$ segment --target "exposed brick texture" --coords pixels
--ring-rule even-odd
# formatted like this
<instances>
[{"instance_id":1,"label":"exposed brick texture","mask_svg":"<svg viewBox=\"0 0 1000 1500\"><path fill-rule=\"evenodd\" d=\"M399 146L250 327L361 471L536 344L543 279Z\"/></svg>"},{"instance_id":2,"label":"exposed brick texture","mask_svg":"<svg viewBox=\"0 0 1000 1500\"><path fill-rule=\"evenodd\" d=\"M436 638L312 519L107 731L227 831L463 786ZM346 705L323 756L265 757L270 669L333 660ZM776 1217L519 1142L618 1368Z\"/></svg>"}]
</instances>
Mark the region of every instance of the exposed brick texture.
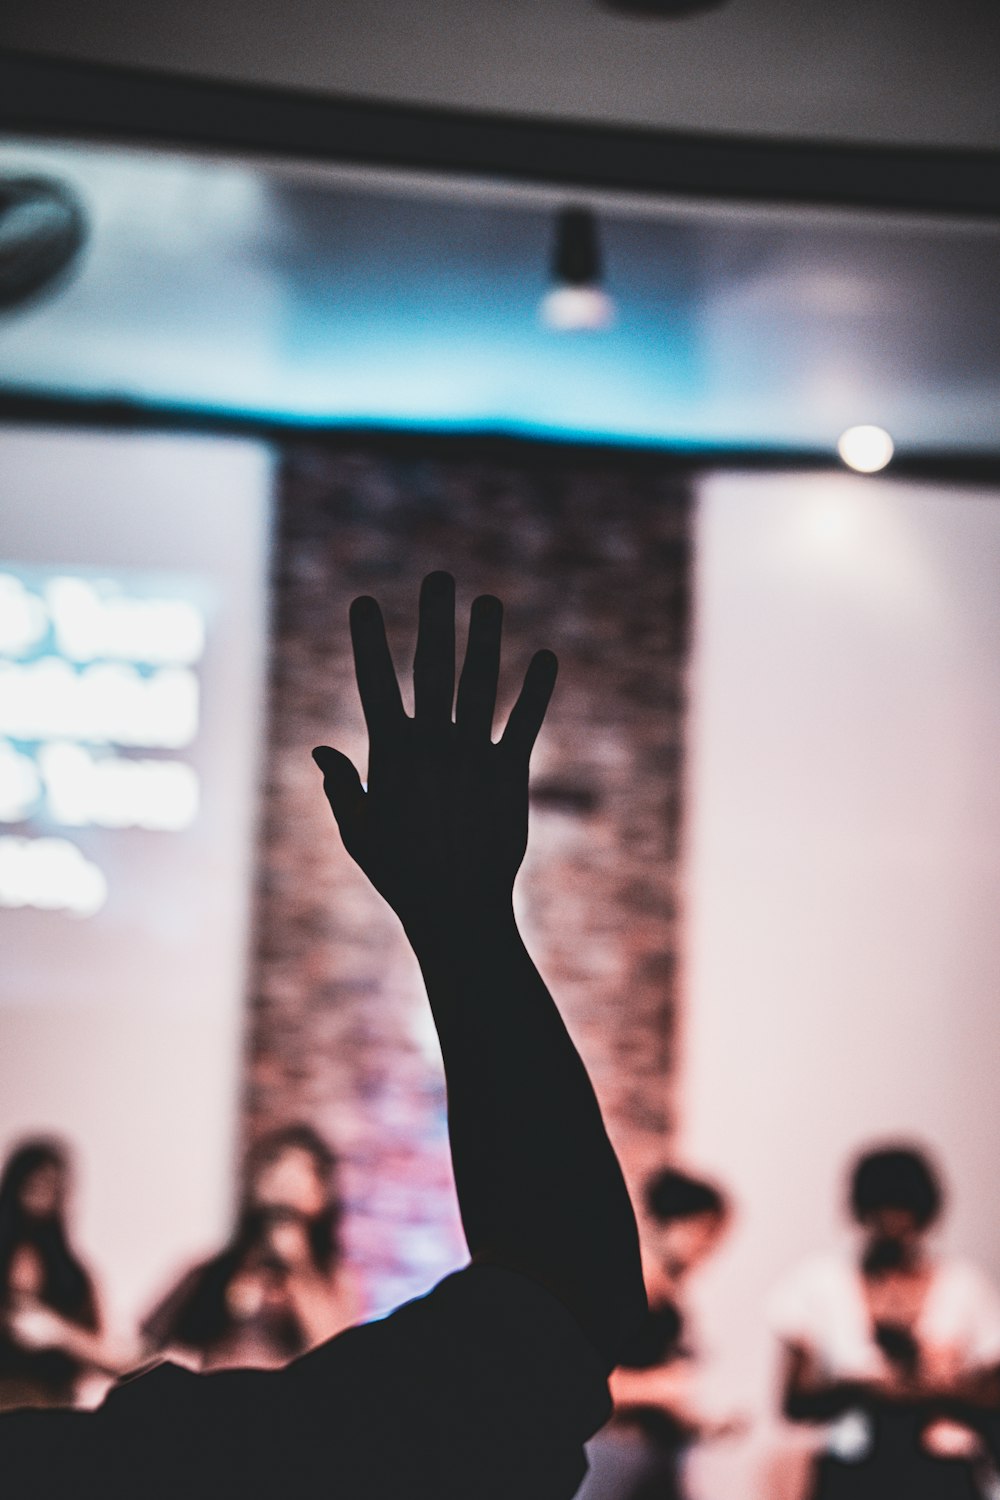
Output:
<instances>
[{"instance_id":1,"label":"exposed brick texture","mask_svg":"<svg viewBox=\"0 0 1000 1500\"><path fill-rule=\"evenodd\" d=\"M524 446L486 457L428 442L425 453L373 441L362 449L298 447L285 454L275 552L270 725L245 1123L248 1138L289 1119L307 1118L330 1138L342 1156L349 1253L363 1270L373 1311L420 1291L464 1257L449 1164L440 1060L417 970L395 921L342 850L308 751L327 742L349 753L364 773L365 741L345 621L352 596L371 591L382 601L399 669L408 674L419 580L442 565L456 574L461 612L477 592L494 591L506 602L503 702L509 704L533 648L555 648L562 664L556 695L535 754L531 841L517 896L526 937L590 1070L631 1184L662 1159L669 1144L677 964L678 848L689 598L691 504L684 481L649 459L590 458Z\"/></svg>"}]
</instances>

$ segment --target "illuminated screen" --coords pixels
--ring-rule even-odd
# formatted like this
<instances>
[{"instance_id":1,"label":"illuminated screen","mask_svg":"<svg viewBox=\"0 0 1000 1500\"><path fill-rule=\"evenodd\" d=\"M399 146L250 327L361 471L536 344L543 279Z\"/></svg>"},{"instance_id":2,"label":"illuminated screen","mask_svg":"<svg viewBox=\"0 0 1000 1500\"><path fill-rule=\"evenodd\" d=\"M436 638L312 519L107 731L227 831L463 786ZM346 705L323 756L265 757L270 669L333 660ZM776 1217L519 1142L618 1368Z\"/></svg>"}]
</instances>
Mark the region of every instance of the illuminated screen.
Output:
<instances>
[{"instance_id":1,"label":"illuminated screen","mask_svg":"<svg viewBox=\"0 0 1000 1500\"><path fill-rule=\"evenodd\" d=\"M33 1131L61 1134L75 1149L80 1171L74 1217L83 1248L125 1320L141 1310L179 1266L226 1231L231 1207L258 764L261 751L270 457L259 445L217 440L9 429L0 434L3 534L0 556L0 946L0 1146Z\"/></svg>"},{"instance_id":2,"label":"illuminated screen","mask_svg":"<svg viewBox=\"0 0 1000 1500\"><path fill-rule=\"evenodd\" d=\"M83 917L95 915L111 897L106 871L111 833L89 835L87 852L69 831L147 829L169 835L191 827L198 817L200 782L188 755L199 734L201 662L211 590L191 579L168 579L139 574L109 578L74 570L28 570L9 564L0 571L0 823L18 825L18 833L0 835L0 905L65 911Z\"/></svg>"}]
</instances>

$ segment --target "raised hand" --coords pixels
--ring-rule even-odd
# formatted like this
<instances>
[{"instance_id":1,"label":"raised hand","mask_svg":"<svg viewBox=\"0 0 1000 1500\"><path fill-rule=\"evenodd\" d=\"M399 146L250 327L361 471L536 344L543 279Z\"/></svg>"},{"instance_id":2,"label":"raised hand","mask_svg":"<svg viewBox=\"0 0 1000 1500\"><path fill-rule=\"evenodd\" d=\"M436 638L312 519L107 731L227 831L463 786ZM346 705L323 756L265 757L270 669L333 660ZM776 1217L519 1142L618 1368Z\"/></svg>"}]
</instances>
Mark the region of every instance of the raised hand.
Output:
<instances>
[{"instance_id":1,"label":"raised hand","mask_svg":"<svg viewBox=\"0 0 1000 1500\"><path fill-rule=\"evenodd\" d=\"M414 671L414 715L405 714L378 604L370 598L356 599L350 612L358 685L369 733L368 790L348 758L327 746L313 751L346 849L400 917L421 968L441 1046L447 1084L449 1133L460 1211L473 1260L523 1273L553 1292L572 1312L610 1369L627 1334L646 1312L637 1233L626 1189L585 1069L518 932L510 897L527 841L529 759L555 683L557 661L549 651L534 655L500 741L491 740L500 660L502 610L498 599L483 595L473 604L454 717L455 677L454 579L443 572L423 580Z\"/></svg>"},{"instance_id":2,"label":"raised hand","mask_svg":"<svg viewBox=\"0 0 1000 1500\"><path fill-rule=\"evenodd\" d=\"M439 571L424 579L420 597L418 637L413 671L414 716L405 715L378 603L367 596L353 601L350 619L358 686L369 735L368 791L349 758L327 746L312 752L324 776L324 788L349 853L409 929L484 907L508 906L527 842L529 759L555 684L557 664L553 653L539 650L532 660L500 741L492 742L501 645L502 605L488 594L473 602L455 713L455 620L454 579Z\"/></svg>"}]
</instances>

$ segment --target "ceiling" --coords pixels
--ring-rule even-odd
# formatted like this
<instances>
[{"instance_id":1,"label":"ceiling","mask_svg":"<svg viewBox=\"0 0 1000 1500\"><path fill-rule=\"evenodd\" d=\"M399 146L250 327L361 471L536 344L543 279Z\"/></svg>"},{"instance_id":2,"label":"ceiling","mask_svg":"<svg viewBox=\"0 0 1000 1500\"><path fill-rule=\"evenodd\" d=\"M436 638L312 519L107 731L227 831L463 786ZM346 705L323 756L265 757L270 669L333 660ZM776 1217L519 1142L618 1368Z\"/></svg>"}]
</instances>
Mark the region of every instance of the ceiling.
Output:
<instances>
[{"instance_id":1,"label":"ceiling","mask_svg":"<svg viewBox=\"0 0 1000 1500\"><path fill-rule=\"evenodd\" d=\"M828 210L769 209L607 196L598 200L608 287L618 305L615 325L600 333L555 334L537 316L546 286L557 190L280 164L251 163L145 150L0 140L0 172L53 172L72 184L84 200L92 232L78 275L53 297L0 318L0 392L115 399L303 421L479 428L624 441L832 451L840 431L858 422L887 426L901 449L963 454L1000 451L1000 226Z\"/></svg>"},{"instance_id":2,"label":"ceiling","mask_svg":"<svg viewBox=\"0 0 1000 1500\"><path fill-rule=\"evenodd\" d=\"M170 4L139 5L130 0L9 0L0 10L0 46L36 54L363 99L556 119L785 139L1000 149L1000 91L995 70L1000 51L1000 5L990 0L774 0L730 0L715 10L671 21L649 21L617 14L593 0L445 0L419 6L402 0L299 0L283 9L271 0L171 0Z\"/></svg>"}]
</instances>

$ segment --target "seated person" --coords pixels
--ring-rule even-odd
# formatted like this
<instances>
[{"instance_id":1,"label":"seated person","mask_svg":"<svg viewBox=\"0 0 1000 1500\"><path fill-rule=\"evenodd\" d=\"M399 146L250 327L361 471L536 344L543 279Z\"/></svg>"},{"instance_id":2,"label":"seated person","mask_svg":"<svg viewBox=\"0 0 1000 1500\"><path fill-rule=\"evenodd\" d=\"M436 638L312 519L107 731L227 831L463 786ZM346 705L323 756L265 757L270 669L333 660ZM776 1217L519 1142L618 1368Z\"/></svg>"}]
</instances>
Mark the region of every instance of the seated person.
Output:
<instances>
[{"instance_id":1,"label":"seated person","mask_svg":"<svg viewBox=\"0 0 1000 1500\"><path fill-rule=\"evenodd\" d=\"M252 1147L246 1166L243 1202L235 1234L220 1253L190 1270L147 1318L141 1331L149 1352L165 1352L190 1368L277 1367L359 1320L360 1300L355 1281L341 1259L339 1237L340 1206L331 1186L336 1158L313 1128L297 1123L266 1134Z\"/></svg>"},{"instance_id":2,"label":"seated person","mask_svg":"<svg viewBox=\"0 0 1000 1500\"><path fill-rule=\"evenodd\" d=\"M334 1495L350 1500L570 1500L585 1472L582 1444L609 1416L607 1376L646 1309L636 1226L626 1189L587 1075L515 925L511 891L527 845L529 757L555 683L556 662L549 652L535 654L500 741L491 740L500 657L501 605L488 595L474 602L455 712L454 584L447 574L433 574L423 584L414 674L414 716L405 715L378 605L369 598L354 601L351 618L358 682L370 738L367 790L348 759L328 747L314 752L345 848L399 916L423 973L444 1059L456 1187L472 1264L384 1320L349 1330L279 1370L195 1374L168 1363L119 1387L97 1413L23 1411L0 1417L0 1460L5 1500L100 1495L103 1500L238 1500Z\"/></svg>"},{"instance_id":3,"label":"seated person","mask_svg":"<svg viewBox=\"0 0 1000 1500\"><path fill-rule=\"evenodd\" d=\"M65 1215L70 1189L70 1159L65 1146L51 1139L25 1141L11 1153L0 1177L0 1407L73 1405L80 1397L88 1376L114 1374L123 1366L123 1355L112 1346L104 1330L93 1280L71 1245Z\"/></svg>"},{"instance_id":4,"label":"seated person","mask_svg":"<svg viewBox=\"0 0 1000 1500\"><path fill-rule=\"evenodd\" d=\"M713 1254L728 1226L730 1213L726 1199L716 1186L674 1168L663 1168L646 1183L645 1201L651 1234L644 1265L649 1314L626 1345L609 1383L615 1408L613 1424L592 1447L593 1477L587 1481L579 1500L673 1500L683 1494L682 1461L692 1442L734 1434L742 1425L734 1419L718 1421L700 1410L694 1387L695 1358L685 1321L684 1300L690 1277Z\"/></svg>"},{"instance_id":5,"label":"seated person","mask_svg":"<svg viewBox=\"0 0 1000 1500\"><path fill-rule=\"evenodd\" d=\"M849 1207L859 1233L854 1255L818 1254L793 1272L772 1299L772 1323L783 1347L784 1412L793 1421L828 1424L827 1443L812 1480L814 1500L878 1500L897 1494L911 1500L971 1500L981 1494L980 1478L987 1461L983 1438L1000 1403L1000 1299L986 1276L962 1259L934 1252L927 1239L941 1211L942 1191L938 1175L923 1151L892 1145L863 1153L852 1170Z\"/></svg>"}]
</instances>

